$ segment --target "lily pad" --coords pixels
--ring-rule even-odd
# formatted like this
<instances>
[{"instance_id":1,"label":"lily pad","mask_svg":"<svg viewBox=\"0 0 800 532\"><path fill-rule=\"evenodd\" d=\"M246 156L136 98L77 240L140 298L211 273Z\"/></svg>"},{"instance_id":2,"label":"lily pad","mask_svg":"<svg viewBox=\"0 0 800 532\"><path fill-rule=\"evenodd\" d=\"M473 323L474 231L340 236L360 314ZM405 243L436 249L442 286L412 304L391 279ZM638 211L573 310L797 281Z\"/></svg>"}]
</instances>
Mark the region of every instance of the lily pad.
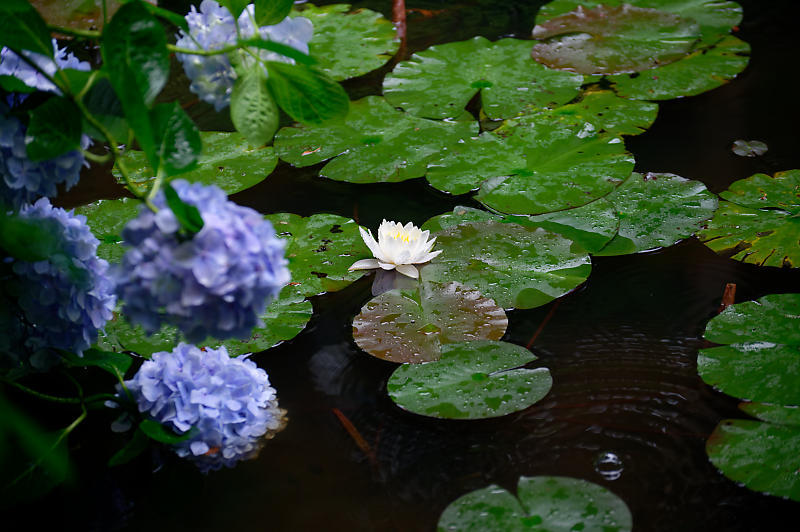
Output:
<instances>
[{"instance_id":1,"label":"lily pad","mask_svg":"<svg viewBox=\"0 0 800 532\"><path fill-rule=\"evenodd\" d=\"M318 61L316 67L337 81L358 76L376 69L388 62L398 49L399 43L393 24L379 13L368 9L359 9L352 11L350 4L336 4L319 7L307 3L296 6L292 16L301 16L310 20L314 27L313 37L309 43L309 54Z\"/></svg>"},{"instance_id":2,"label":"lily pad","mask_svg":"<svg viewBox=\"0 0 800 532\"><path fill-rule=\"evenodd\" d=\"M739 404L739 409L758 419L772 423L782 425L793 425L800 426L800 407L794 406L773 405L769 404L752 402L744 402Z\"/></svg>"},{"instance_id":3,"label":"lily pad","mask_svg":"<svg viewBox=\"0 0 800 532\"><path fill-rule=\"evenodd\" d=\"M732 305L709 322L705 334L707 340L728 345L701 350L698 356L698 372L705 382L727 394L747 400L785 405L800 405L800 311L800 294L777 294L765 296L756 302L748 302Z\"/></svg>"},{"instance_id":4,"label":"lily pad","mask_svg":"<svg viewBox=\"0 0 800 532\"><path fill-rule=\"evenodd\" d=\"M706 229L698 233L701 240L714 251L730 256L734 259L763 266L796 267L800 264L800 244L796 236L800 233L800 169L776 173L773 178L765 174L757 174L746 179L734 182L728 190L719 194L724 200Z\"/></svg>"},{"instance_id":5,"label":"lily pad","mask_svg":"<svg viewBox=\"0 0 800 532\"><path fill-rule=\"evenodd\" d=\"M321 169L320 175L336 180L357 183L394 182L420 177L426 173L426 163L441 152L446 147L478 133L478 124L474 121L437 121L422 119L396 110L381 97L369 96L351 103L348 115L342 119L332 121L321 127L298 125L282 128L275 137L275 148L280 158L298 167L313 165L329 159L333 159Z\"/></svg>"},{"instance_id":6,"label":"lily pad","mask_svg":"<svg viewBox=\"0 0 800 532\"><path fill-rule=\"evenodd\" d=\"M294 214L284 213L266 215L279 237L289 240L284 254L288 260L292 281L289 285L296 287L297 292L308 297L328 291L340 290L362 276L364 271L348 272L348 268L358 256L365 255L369 252L360 235L357 224L351 219L329 214L316 214L305 218Z\"/></svg>"},{"instance_id":7,"label":"lily pad","mask_svg":"<svg viewBox=\"0 0 800 532\"><path fill-rule=\"evenodd\" d=\"M100 242L97 251L98 257L113 263L119 263L126 250L121 243L122 239L121 233L126 223L138 215L140 206L144 204L140 200L131 198L121 198L113 200L100 200L91 204L76 208L74 213L86 216L87 224L94 235Z\"/></svg>"},{"instance_id":8,"label":"lily pad","mask_svg":"<svg viewBox=\"0 0 800 532\"><path fill-rule=\"evenodd\" d=\"M373 356L394 362L407 363L421 363L439 359L442 344L482 339L499 340L505 332L508 322L505 312L492 300L482 295L478 290L466 287L455 282L445 284L422 283L414 290L392 290L379 295L368 302L353 321L353 336L360 348Z\"/></svg>"},{"instance_id":9,"label":"lily pad","mask_svg":"<svg viewBox=\"0 0 800 532\"><path fill-rule=\"evenodd\" d=\"M693 235L712 217L717 207L717 198L708 191L703 183L683 178L673 174L648 173L644 175L633 173L626 181L605 198L617 208L620 223L618 233L603 249L593 254L601 256L619 255L639 252L672 245L683 239Z\"/></svg>"},{"instance_id":10,"label":"lily pad","mask_svg":"<svg viewBox=\"0 0 800 532\"><path fill-rule=\"evenodd\" d=\"M765 154L768 150L768 146L763 141L753 140L747 141L742 139L734 141L732 148L733 153L739 156L746 157L756 157Z\"/></svg>"},{"instance_id":11,"label":"lily pad","mask_svg":"<svg viewBox=\"0 0 800 532\"><path fill-rule=\"evenodd\" d=\"M503 308L532 308L543 305L569 292L586 280L591 270L591 263L588 253L567 238L540 228L524 227L518 224L489 221L467 223L448 228L436 234L438 248L445 250L420 270L422 280L439 282L456 281L476 288L493 299Z\"/></svg>"},{"instance_id":12,"label":"lily pad","mask_svg":"<svg viewBox=\"0 0 800 532\"><path fill-rule=\"evenodd\" d=\"M460 115L469 101L479 92L483 111L492 119L512 117L535 109L563 104L575 98L583 79L582 75L550 69L530 59L530 40L502 39L493 43L481 36L469 40L433 46L412 56L410 60L399 63L384 80L383 92L389 102L412 114L429 118L454 118Z\"/></svg>"},{"instance_id":13,"label":"lily pad","mask_svg":"<svg viewBox=\"0 0 800 532\"><path fill-rule=\"evenodd\" d=\"M691 50L700 37L700 26L693 21L668 12L623 4L619 6L601 5L594 8L579 6L573 11L551 18L537 25L533 30L533 38L546 41L535 45L531 53L535 60L552 68L567 70L584 74L615 74L645 70L673 62L682 58Z\"/></svg>"},{"instance_id":14,"label":"lily pad","mask_svg":"<svg viewBox=\"0 0 800 532\"><path fill-rule=\"evenodd\" d=\"M453 501L443 513L438 524L438 531L511 532L531 530L554 532L591 531L616 532L630 531L632 527L632 515L624 501L602 486L580 479L552 476L521 477L518 484L516 497L496 484L469 493Z\"/></svg>"},{"instance_id":15,"label":"lily pad","mask_svg":"<svg viewBox=\"0 0 800 532\"><path fill-rule=\"evenodd\" d=\"M547 368L528 369L520 367L536 359L528 349L509 343L484 340L446 344L441 345L441 357L438 361L421 364L405 364L398 367L388 380L387 387L390 398L403 409L425 416L452 419L479 419L503 416L526 408L543 398L549 392L553 381Z\"/></svg>"}]
</instances>

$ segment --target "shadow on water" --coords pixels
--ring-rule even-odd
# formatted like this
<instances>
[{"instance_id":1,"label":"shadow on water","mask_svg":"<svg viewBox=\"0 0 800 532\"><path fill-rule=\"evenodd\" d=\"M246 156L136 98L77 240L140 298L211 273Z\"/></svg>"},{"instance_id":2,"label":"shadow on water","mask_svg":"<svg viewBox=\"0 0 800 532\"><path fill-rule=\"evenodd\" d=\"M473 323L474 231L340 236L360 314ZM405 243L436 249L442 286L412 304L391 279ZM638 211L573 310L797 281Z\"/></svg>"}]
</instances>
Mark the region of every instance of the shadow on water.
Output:
<instances>
[{"instance_id":1,"label":"shadow on water","mask_svg":"<svg viewBox=\"0 0 800 532\"><path fill-rule=\"evenodd\" d=\"M696 375L696 355L707 320L716 312L726 282L737 283L737 302L779 292L800 292L800 272L744 265L719 257L693 239L664 250L632 256L595 259L588 283L564 298L532 348L542 364L552 370L554 386L547 398L529 409L500 419L468 422L431 420L403 412L388 399L384 386L395 365L365 355L353 343L349 322L370 296L370 281L364 278L341 292L314 298L315 316L307 329L292 341L253 358L267 371L291 420L286 430L268 443L258 460L204 477L168 453L143 457L132 465L108 471L100 466L122 441L107 442L110 419L97 414L74 442L82 473L75 485L60 488L45 500L49 514L66 529L199 530L432 530L446 504L468 491L496 483L513 490L519 475L564 475L583 478L610 488L629 504L637 531L771 531L795 520L799 504L752 492L725 479L706 459L704 441L721 418L740 417L735 400L710 390ZM736 81L701 96L662 102L658 120L647 133L627 140L640 170L675 173L705 182L715 193L752 174L800 167L800 105L794 97L798 84L796 28L800 7L793 1L740 0L746 14L739 35L754 48L750 66ZM255 188L236 195L235 200L265 212L334 212L373 227L384 217L418 222L470 200L443 195L418 180L397 184L358 186L317 178L318 167L296 170L282 162L277 172ZM482 34L490 38L529 33L539 2L462 1L458 2L407 2L411 50ZM551 308L512 312L506 340L525 346ZM749 160L731 154L730 145L736 138L765 140L771 150L763 157ZM353 97L379 93L379 75L346 83ZM347 417L370 447L366 454L342 426L333 409ZM45 515L24 507L27 526ZM390 14L390 3L356 3Z\"/></svg>"}]
</instances>

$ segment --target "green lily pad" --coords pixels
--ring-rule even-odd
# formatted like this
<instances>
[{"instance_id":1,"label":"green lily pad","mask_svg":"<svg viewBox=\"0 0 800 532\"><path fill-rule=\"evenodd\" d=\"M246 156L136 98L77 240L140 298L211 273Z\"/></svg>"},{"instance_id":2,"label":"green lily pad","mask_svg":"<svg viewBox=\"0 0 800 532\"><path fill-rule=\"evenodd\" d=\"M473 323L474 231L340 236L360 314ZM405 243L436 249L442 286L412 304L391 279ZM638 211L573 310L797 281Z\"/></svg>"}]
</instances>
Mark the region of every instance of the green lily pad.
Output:
<instances>
[{"instance_id":1,"label":"green lily pad","mask_svg":"<svg viewBox=\"0 0 800 532\"><path fill-rule=\"evenodd\" d=\"M757 174L746 179L734 182L728 190L720 194L723 199L718 210L706 229L698 233L699 238L714 251L730 256L734 259L763 266L796 267L800 264L800 244L797 239L800 229L800 169L776 173L774 177L763 174Z\"/></svg>"},{"instance_id":2,"label":"green lily pad","mask_svg":"<svg viewBox=\"0 0 800 532\"><path fill-rule=\"evenodd\" d=\"M364 271L349 272L347 268L354 263L357 257L365 255L369 252L360 235L357 224L351 219L329 214L317 214L307 217L286 213L279 213L266 216L279 236L288 240L285 255L288 260L292 281L289 285L295 287L298 293L308 297L328 291L340 290L362 276Z\"/></svg>"},{"instance_id":3,"label":"green lily pad","mask_svg":"<svg viewBox=\"0 0 800 532\"><path fill-rule=\"evenodd\" d=\"M601 256L619 255L639 252L672 245L683 239L693 235L712 217L717 207L717 198L708 191L703 183L683 178L673 174L648 173L644 175L633 173L626 181L605 198L617 208L620 221L618 233L604 248L593 254Z\"/></svg>"},{"instance_id":4,"label":"green lily pad","mask_svg":"<svg viewBox=\"0 0 800 532\"><path fill-rule=\"evenodd\" d=\"M728 345L701 350L698 356L698 372L705 382L727 394L749 400L784 405L800 405L800 294L775 294L762 297L756 302L748 302L732 305L709 322L705 334L707 340Z\"/></svg>"},{"instance_id":5,"label":"green lily pad","mask_svg":"<svg viewBox=\"0 0 800 532\"><path fill-rule=\"evenodd\" d=\"M92 232L100 241L97 251L98 257L113 263L119 263L126 250L121 243L122 239L121 234L123 229L127 222L136 217L139 212L139 207L144 204L139 200L131 198L121 198L113 200L100 200L91 204L76 208L74 213L86 216L87 224Z\"/></svg>"},{"instance_id":6,"label":"green lily pad","mask_svg":"<svg viewBox=\"0 0 800 532\"><path fill-rule=\"evenodd\" d=\"M781 425L793 425L800 426L800 407L796 406L770 405L772 404L749 402L744 402L739 404L739 409L763 421Z\"/></svg>"},{"instance_id":7,"label":"green lily pad","mask_svg":"<svg viewBox=\"0 0 800 532\"><path fill-rule=\"evenodd\" d=\"M301 16L310 20L314 27L313 37L309 43L309 54L318 61L316 67L337 81L358 76L376 69L388 62L398 49L399 43L393 24L379 13L366 9L358 9L352 12L350 4L336 4L319 7L309 4L302 4L295 7L292 16Z\"/></svg>"},{"instance_id":8,"label":"green lily pad","mask_svg":"<svg viewBox=\"0 0 800 532\"><path fill-rule=\"evenodd\" d=\"M508 322L505 312L492 300L482 295L478 290L464 286L454 281L446 284L430 283L420 283L415 290L392 290L379 295L368 302L353 321L353 336L360 348L373 356L394 362L405 363L420 363L439 359L442 344L474 340L499 340L505 332Z\"/></svg>"},{"instance_id":9,"label":"green lily pad","mask_svg":"<svg viewBox=\"0 0 800 532\"><path fill-rule=\"evenodd\" d=\"M518 484L516 497L496 484L469 493L453 501L442 514L438 524L438 532L454 531L495 532L513 532L530 530L554 532L592 531L615 532L631 531L632 527L632 515L624 501L602 486L580 479L552 476L521 477Z\"/></svg>"},{"instance_id":10,"label":"green lily pad","mask_svg":"<svg viewBox=\"0 0 800 532\"><path fill-rule=\"evenodd\" d=\"M483 110L489 118L509 118L534 109L564 104L575 97L583 80L581 75L546 68L530 58L530 40L502 39L493 43L481 36L469 40L438 45L413 55L410 60L399 63L384 80L383 93L390 103L412 114L429 118L454 118L460 115L469 101L479 92Z\"/></svg>"},{"instance_id":11,"label":"green lily pad","mask_svg":"<svg viewBox=\"0 0 800 532\"><path fill-rule=\"evenodd\" d=\"M535 60L552 68L567 70L584 74L614 74L642 71L679 60L689 52L700 37L700 27L693 21L668 12L624 4L620 6L601 5L593 8L580 6L571 12L551 18L536 25L533 30L533 38L546 41L535 45L531 53Z\"/></svg>"},{"instance_id":12,"label":"green lily pad","mask_svg":"<svg viewBox=\"0 0 800 532\"><path fill-rule=\"evenodd\" d=\"M280 158L298 167L313 165L332 158L321 170L319 175L336 180L357 183L394 182L420 177L426 173L426 163L447 146L478 133L478 124L474 121L437 121L422 119L396 110L381 97L369 96L352 103L347 117L327 123L324 127L298 125L282 128L275 137L275 148Z\"/></svg>"},{"instance_id":13,"label":"green lily pad","mask_svg":"<svg viewBox=\"0 0 800 532\"><path fill-rule=\"evenodd\" d=\"M403 409L425 416L452 419L479 419L503 416L526 408L543 398L549 392L553 381L547 368L528 369L520 367L536 359L528 349L505 342L484 340L478 341L443 344L441 348L441 357L438 361L421 364L403 364L396 369L389 379L387 387L390 398Z\"/></svg>"},{"instance_id":14,"label":"green lily pad","mask_svg":"<svg viewBox=\"0 0 800 532\"><path fill-rule=\"evenodd\" d=\"M588 253L567 238L540 228L524 227L518 224L489 221L467 223L448 228L436 234L438 248L444 251L420 270L421 278L428 281L441 282L456 281L476 288L505 308L532 308L543 305L569 292L586 280L591 270L591 263Z\"/></svg>"},{"instance_id":15,"label":"green lily pad","mask_svg":"<svg viewBox=\"0 0 800 532\"><path fill-rule=\"evenodd\" d=\"M721 421L706 443L706 451L712 463L727 477L736 482L742 483L750 489L800 501L800 425L780 425L747 420L734 420L730 419Z\"/></svg>"},{"instance_id":16,"label":"green lily pad","mask_svg":"<svg viewBox=\"0 0 800 532\"><path fill-rule=\"evenodd\" d=\"M251 187L265 179L276 167L278 159L271 146L252 148L240 133L218 132L200 132L203 145L203 151L194 170L181 174L180 178L192 182L197 182L209 185L216 185L228 194L233 194ZM148 185L155 177L148 163L144 152L136 150L128 150L122 158L133 182L137 184ZM115 167L113 172L118 181L123 182L121 172Z\"/></svg>"},{"instance_id":17,"label":"green lily pad","mask_svg":"<svg viewBox=\"0 0 800 532\"><path fill-rule=\"evenodd\" d=\"M751 140L749 141L740 139L735 141L732 146L732 152L738 156L747 157L757 157L765 154L768 150L767 144L761 141L755 140Z\"/></svg>"}]
</instances>

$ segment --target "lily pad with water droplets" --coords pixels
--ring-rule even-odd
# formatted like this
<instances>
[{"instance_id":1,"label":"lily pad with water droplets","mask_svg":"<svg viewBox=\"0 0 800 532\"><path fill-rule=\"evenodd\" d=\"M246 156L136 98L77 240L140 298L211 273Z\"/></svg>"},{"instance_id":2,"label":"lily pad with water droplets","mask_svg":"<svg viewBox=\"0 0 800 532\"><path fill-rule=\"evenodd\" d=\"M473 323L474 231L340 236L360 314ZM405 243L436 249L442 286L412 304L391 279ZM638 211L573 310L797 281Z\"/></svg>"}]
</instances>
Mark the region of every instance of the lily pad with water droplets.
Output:
<instances>
[{"instance_id":1,"label":"lily pad with water droplets","mask_svg":"<svg viewBox=\"0 0 800 532\"><path fill-rule=\"evenodd\" d=\"M422 280L439 282L456 281L476 288L493 299L503 308L532 308L543 305L569 292L586 280L591 270L591 262L589 256L582 248L563 236L539 228L525 227L518 224L489 221L467 223L448 228L437 233L437 248L444 251L420 270Z\"/></svg>"},{"instance_id":2,"label":"lily pad with water droplets","mask_svg":"<svg viewBox=\"0 0 800 532\"><path fill-rule=\"evenodd\" d=\"M577 96L583 77L577 74L553 70L537 63L530 58L530 40L502 39L493 43L481 36L469 40L438 45L413 55L410 60L399 63L384 80L383 93L389 102L415 115L430 118L455 118L461 114L470 100L480 92L482 110L491 118L508 118L536 109L563 104Z\"/></svg>"},{"instance_id":3,"label":"lily pad with water droplets","mask_svg":"<svg viewBox=\"0 0 800 532\"><path fill-rule=\"evenodd\" d=\"M709 322L704 337L710 341L727 345L700 350L698 357L698 371L703 380L726 394L752 401L796 406L800 404L800 319L800 294L776 294L763 297L756 302L751 301L730 306Z\"/></svg>"},{"instance_id":4,"label":"lily pad with water droplets","mask_svg":"<svg viewBox=\"0 0 800 532\"><path fill-rule=\"evenodd\" d=\"M373 356L394 362L407 363L420 363L439 359L443 344L481 339L498 340L504 335L508 323L505 312L492 301L477 290L454 282L445 284L431 283L420 283L415 289L405 290L396 289L383 293L369 301L353 321L353 336L359 347Z\"/></svg>"},{"instance_id":5,"label":"lily pad with water droplets","mask_svg":"<svg viewBox=\"0 0 800 532\"><path fill-rule=\"evenodd\" d=\"M581 479L553 476L521 477L518 484L516 497L496 484L469 493L453 501L442 514L438 524L438 532L456 531L461 532L513 532L531 530L554 532L592 531L613 532L624 532L632 530L632 515L625 502L604 487Z\"/></svg>"},{"instance_id":6,"label":"lily pad with water droplets","mask_svg":"<svg viewBox=\"0 0 800 532\"><path fill-rule=\"evenodd\" d=\"M800 267L800 243L797 237L800 232L800 169L777 173L772 177L765 174L757 174L746 179L734 182L727 191L721 193L720 197L727 201L720 202L720 207L706 229L698 233L699 238L709 247L715 251L741 261L765 266L788 267Z\"/></svg>"},{"instance_id":7,"label":"lily pad with water droplets","mask_svg":"<svg viewBox=\"0 0 800 532\"><path fill-rule=\"evenodd\" d=\"M701 228L705 222L712 217L717 207L717 198L708 191L703 183L683 178L673 174L648 173L644 175L633 173L626 181L605 198L616 207L620 221L618 233L603 249L592 254L602 256L619 255L639 252L672 245L683 239L691 236Z\"/></svg>"},{"instance_id":8,"label":"lily pad with water droplets","mask_svg":"<svg viewBox=\"0 0 800 532\"><path fill-rule=\"evenodd\" d=\"M733 153L739 156L746 157L756 157L765 154L768 150L768 146L763 141L753 140L748 141L744 140L736 140L733 144L732 149Z\"/></svg>"},{"instance_id":9,"label":"lily pad with water droplets","mask_svg":"<svg viewBox=\"0 0 800 532\"><path fill-rule=\"evenodd\" d=\"M377 12L367 9L359 9L352 11L350 4L336 4L319 7L307 3L296 6L292 16L301 16L310 20L314 27L313 37L309 43L309 54L318 61L316 67L337 81L362 75L378 68L390 60L399 47L399 41L392 23Z\"/></svg>"},{"instance_id":10,"label":"lily pad with water droplets","mask_svg":"<svg viewBox=\"0 0 800 532\"><path fill-rule=\"evenodd\" d=\"M404 364L397 368L388 380L387 387L390 398L403 409L425 416L452 419L480 419L503 416L526 408L543 398L550 390L553 381L547 368L528 369L520 367L536 359L528 349L509 343L485 340L445 344L441 346L441 357L438 361L421 364Z\"/></svg>"},{"instance_id":11,"label":"lily pad with water droplets","mask_svg":"<svg viewBox=\"0 0 800 532\"><path fill-rule=\"evenodd\" d=\"M122 239L121 233L126 223L138 215L139 209L143 204L140 200L131 198L121 198L113 200L100 200L91 204L76 208L74 213L86 216L87 224L94 235L100 242L97 251L98 257L113 263L120 262L125 250L121 243Z\"/></svg>"},{"instance_id":12,"label":"lily pad with water droplets","mask_svg":"<svg viewBox=\"0 0 800 532\"><path fill-rule=\"evenodd\" d=\"M330 122L323 126L298 125L282 128L275 137L275 150L282 159L298 167L308 166L332 159L320 170L320 175L336 180L357 183L394 182L420 177L425 174L427 162L437 155L446 147L478 133L478 124L474 120L453 122L422 119L396 110L381 97L369 96L351 103L348 115L342 119Z\"/></svg>"}]
</instances>

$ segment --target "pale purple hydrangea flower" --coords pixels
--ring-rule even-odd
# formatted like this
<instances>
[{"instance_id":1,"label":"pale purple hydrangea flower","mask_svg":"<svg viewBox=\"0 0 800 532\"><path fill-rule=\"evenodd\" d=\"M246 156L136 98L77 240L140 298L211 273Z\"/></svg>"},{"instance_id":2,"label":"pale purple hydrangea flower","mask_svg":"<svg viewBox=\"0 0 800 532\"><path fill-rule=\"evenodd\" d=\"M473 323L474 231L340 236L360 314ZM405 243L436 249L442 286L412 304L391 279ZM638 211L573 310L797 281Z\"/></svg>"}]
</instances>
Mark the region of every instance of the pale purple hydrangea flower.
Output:
<instances>
[{"instance_id":1,"label":"pale purple hydrangea flower","mask_svg":"<svg viewBox=\"0 0 800 532\"><path fill-rule=\"evenodd\" d=\"M60 90L40 72L8 48L3 47L0 53L0 75L14 76L30 87L43 91L61 94ZM42 70L52 77L58 69L71 69L87 71L91 68L88 62L78 60L72 53L68 53L65 48L59 49L54 38L52 42L55 61L44 55L28 51L22 51L24 55L32 61Z\"/></svg>"},{"instance_id":2,"label":"pale purple hydrangea flower","mask_svg":"<svg viewBox=\"0 0 800 532\"><path fill-rule=\"evenodd\" d=\"M268 301L276 296L291 279L284 254L285 241L276 236L271 224L255 211L228 201L224 192L217 187L177 180L171 184L183 201L198 208L204 223L202 230L187 240L179 231L180 226L172 211L167 207L163 192L159 192L153 202L159 209L157 214L145 209L123 229L122 236L129 248L115 272L118 284L118 295L124 303L124 310L131 321L141 325L148 332L156 332L164 322L177 326L190 342L199 342L210 336L220 339L249 337Z\"/></svg>"},{"instance_id":3,"label":"pale purple hydrangea flower","mask_svg":"<svg viewBox=\"0 0 800 532\"><path fill-rule=\"evenodd\" d=\"M304 53L308 54L308 45L313 33L313 26L309 20L302 17L286 18L278 24L256 28L254 20L254 4L248 5L235 22L229 10L212 0L203 0L198 12L193 5L190 12L185 17L189 26L189 35L182 30L178 32L176 45L182 48L210 50L219 49L236 43L237 39L236 22L243 39L251 38L258 34L261 38L290 46ZM202 56L185 54L177 54L177 58L182 62L187 76L191 81L190 89L204 101L213 105L217 111L229 105L231 93L237 76L227 55ZM294 60L282 55L262 49L250 48L264 61L278 61L294 64ZM237 59L246 67L252 64L254 58L248 54L238 53Z\"/></svg>"},{"instance_id":4,"label":"pale purple hydrangea flower","mask_svg":"<svg viewBox=\"0 0 800 532\"><path fill-rule=\"evenodd\" d=\"M51 206L48 199L42 198L32 205L23 206L19 213L20 218L45 224L46 228L60 240L60 249L46 260L34 262L14 261L12 267L20 287L18 302L26 321L24 345L32 351L48 348L64 349L80 354L95 342L99 331L112 316L116 301L113 282L107 274L108 264L105 260L97 258L96 251L99 242L92 234L86 224L86 217Z\"/></svg>"},{"instance_id":5,"label":"pale purple hydrangea flower","mask_svg":"<svg viewBox=\"0 0 800 532\"><path fill-rule=\"evenodd\" d=\"M171 352L158 352L143 364L133 379L124 383L136 400L139 410L182 435L194 427L195 435L173 447L178 456L190 459L204 472L220 469L223 465L231 468L239 461L255 457L266 439L272 436L285 425L284 411L278 407L276 392L271 386L266 372L244 356L230 358L225 347L202 350L193 345L181 343Z\"/></svg>"}]
</instances>

